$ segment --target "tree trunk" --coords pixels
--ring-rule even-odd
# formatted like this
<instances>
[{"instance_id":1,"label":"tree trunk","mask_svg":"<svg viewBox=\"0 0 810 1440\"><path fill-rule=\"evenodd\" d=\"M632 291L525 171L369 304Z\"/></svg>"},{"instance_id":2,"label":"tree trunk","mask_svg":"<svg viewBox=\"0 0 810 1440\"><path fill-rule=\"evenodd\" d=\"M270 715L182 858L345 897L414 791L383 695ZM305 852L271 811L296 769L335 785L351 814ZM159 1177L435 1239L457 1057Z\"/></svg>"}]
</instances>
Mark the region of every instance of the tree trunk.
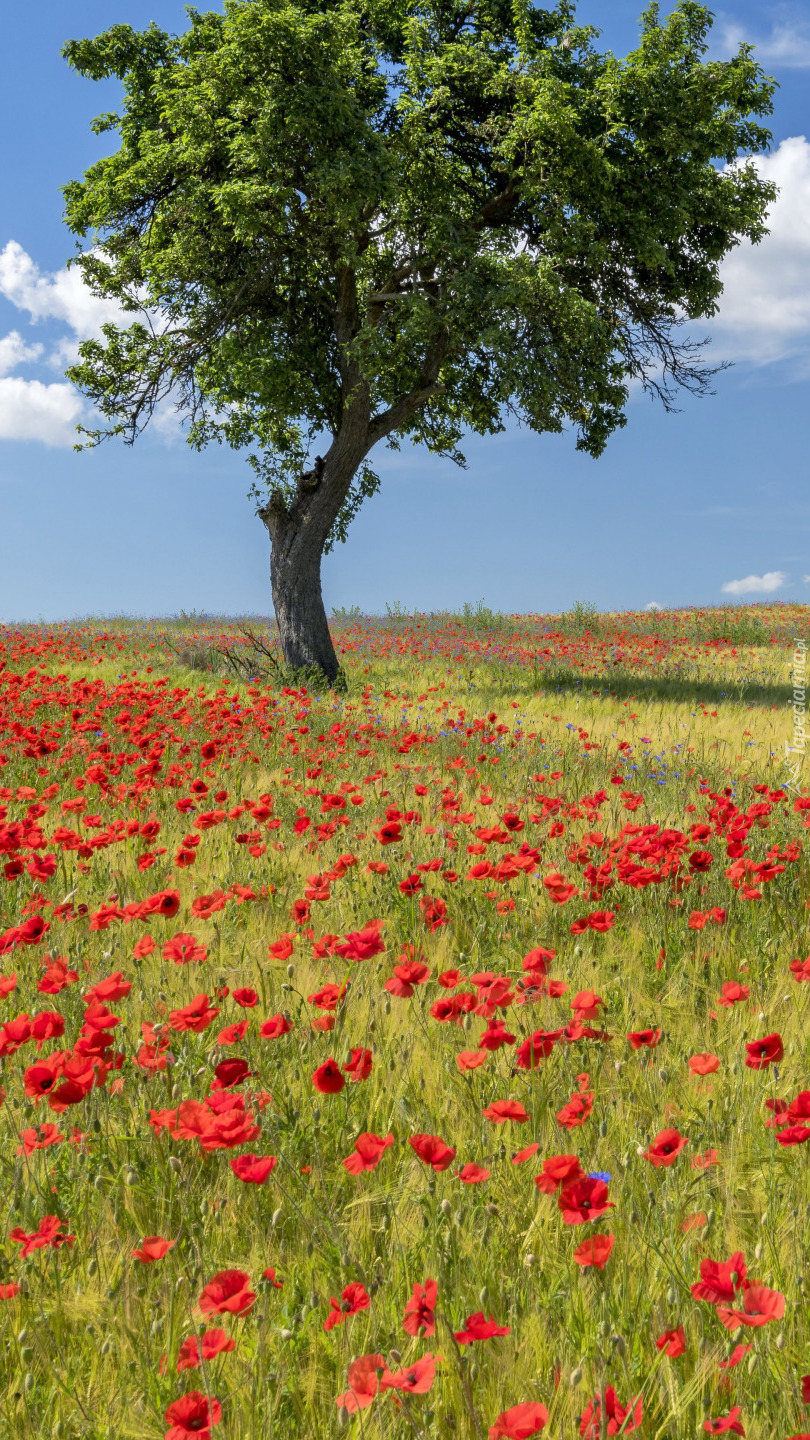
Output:
<instances>
[{"instance_id":1,"label":"tree trunk","mask_svg":"<svg viewBox=\"0 0 810 1440\"><path fill-rule=\"evenodd\" d=\"M286 545L279 539L273 539L271 554L271 582L274 607L284 661L294 670L309 670L322 672L331 685L337 679L339 668L329 629L321 588L321 564L322 544L313 536L300 528L288 536Z\"/></svg>"}]
</instances>

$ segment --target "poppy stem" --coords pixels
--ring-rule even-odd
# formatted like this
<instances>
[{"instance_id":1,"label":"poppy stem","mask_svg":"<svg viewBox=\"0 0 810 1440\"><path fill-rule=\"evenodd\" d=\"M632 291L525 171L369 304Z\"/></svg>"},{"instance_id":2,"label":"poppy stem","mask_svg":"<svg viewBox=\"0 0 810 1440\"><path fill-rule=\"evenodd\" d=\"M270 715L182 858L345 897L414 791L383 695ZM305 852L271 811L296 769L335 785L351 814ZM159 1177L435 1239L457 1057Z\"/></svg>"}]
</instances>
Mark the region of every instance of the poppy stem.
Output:
<instances>
[{"instance_id":1,"label":"poppy stem","mask_svg":"<svg viewBox=\"0 0 810 1440\"><path fill-rule=\"evenodd\" d=\"M441 1318L447 1330L455 1350L458 1364L458 1372L466 1407L475 1433L479 1440L483 1440L483 1433L475 1410L471 1386L462 1361L462 1352L449 1321L436 1312L437 1321Z\"/></svg>"}]
</instances>

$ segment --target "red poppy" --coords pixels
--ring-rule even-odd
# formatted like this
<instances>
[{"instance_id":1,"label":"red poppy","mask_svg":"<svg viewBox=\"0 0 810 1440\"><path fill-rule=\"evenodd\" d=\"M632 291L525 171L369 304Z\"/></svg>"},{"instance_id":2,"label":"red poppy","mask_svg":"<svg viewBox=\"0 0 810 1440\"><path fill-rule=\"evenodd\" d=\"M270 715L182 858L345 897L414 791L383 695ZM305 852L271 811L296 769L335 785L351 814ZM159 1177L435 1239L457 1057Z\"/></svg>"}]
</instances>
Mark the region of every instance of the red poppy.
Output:
<instances>
[{"instance_id":1,"label":"red poppy","mask_svg":"<svg viewBox=\"0 0 810 1440\"><path fill-rule=\"evenodd\" d=\"M515 1043L515 1035L506 1030L501 1018L492 1018L489 1023L487 1028L481 1035L477 1043L481 1050L498 1051L503 1045L511 1045Z\"/></svg>"},{"instance_id":2,"label":"red poppy","mask_svg":"<svg viewBox=\"0 0 810 1440\"><path fill-rule=\"evenodd\" d=\"M41 1220L37 1231L27 1234L18 1226L9 1231L9 1239L22 1246L19 1258L24 1259L37 1250L48 1248L58 1249L64 1245L73 1246L76 1236L60 1233L67 1223L52 1215L47 1215Z\"/></svg>"},{"instance_id":3,"label":"red poppy","mask_svg":"<svg viewBox=\"0 0 810 1440\"><path fill-rule=\"evenodd\" d=\"M593 1110L594 1097L592 1091L584 1094L574 1094L556 1114L556 1118L561 1127L570 1130L584 1124Z\"/></svg>"},{"instance_id":4,"label":"red poppy","mask_svg":"<svg viewBox=\"0 0 810 1440\"><path fill-rule=\"evenodd\" d=\"M558 1206L566 1224L582 1224L598 1218L605 1213L608 1208L613 1208L614 1203L608 1200L608 1187L604 1181L588 1176L564 1185L558 1198Z\"/></svg>"},{"instance_id":5,"label":"red poppy","mask_svg":"<svg viewBox=\"0 0 810 1440\"><path fill-rule=\"evenodd\" d=\"M313 1086L322 1094L335 1094L343 1089L346 1082L334 1058L330 1058L316 1069L312 1077Z\"/></svg>"},{"instance_id":6,"label":"red poppy","mask_svg":"<svg viewBox=\"0 0 810 1440\"><path fill-rule=\"evenodd\" d=\"M223 1352L233 1352L236 1342L221 1329L208 1329L203 1333L201 1349L197 1334L190 1335L181 1345L178 1355L177 1372L181 1374L184 1370L199 1368L201 1362L210 1361Z\"/></svg>"},{"instance_id":7,"label":"red poppy","mask_svg":"<svg viewBox=\"0 0 810 1440\"><path fill-rule=\"evenodd\" d=\"M748 1327L760 1327L784 1316L785 1308L785 1295L755 1282L746 1286L744 1290L742 1310L719 1306L717 1312L721 1322L728 1330L734 1330L740 1325Z\"/></svg>"},{"instance_id":8,"label":"red poppy","mask_svg":"<svg viewBox=\"0 0 810 1440\"><path fill-rule=\"evenodd\" d=\"M278 1013L261 1023L259 1033L262 1038L277 1039L289 1033L293 1028L293 1024L285 1014Z\"/></svg>"},{"instance_id":9,"label":"red poppy","mask_svg":"<svg viewBox=\"0 0 810 1440\"><path fill-rule=\"evenodd\" d=\"M352 1282L342 1290L340 1302L334 1297L330 1297L330 1312L323 1326L324 1330L328 1331L343 1323L349 1318L370 1306L370 1297L362 1284L358 1282Z\"/></svg>"},{"instance_id":10,"label":"red poppy","mask_svg":"<svg viewBox=\"0 0 810 1440\"><path fill-rule=\"evenodd\" d=\"M147 1236L143 1241L140 1248L133 1251L133 1257L145 1264L152 1263L163 1258L170 1249L174 1247L176 1242L159 1236Z\"/></svg>"},{"instance_id":11,"label":"red poppy","mask_svg":"<svg viewBox=\"0 0 810 1440\"><path fill-rule=\"evenodd\" d=\"M277 1163L277 1158L273 1156L260 1156L248 1154L243 1154L230 1160L230 1168L239 1180L245 1183L264 1184Z\"/></svg>"},{"instance_id":12,"label":"red poppy","mask_svg":"<svg viewBox=\"0 0 810 1440\"><path fill-rule=\"evenodd\" d=\"M501 1413L488 1431L489 1440L528 1440L542 1431L548 1420L548 1409L539 1402L526 1402L517 1405Z\"/></svg>"},{"instance_id":13,"label":"red poppy","mask_svg":"<svg viewBox=\"0 0 810 1440\"><path fill-rule=\"evenodd\" d=\"M467 1162L457 1173L459 1179L466 1184L471 1184L482 1183L486 1181L490 1178L491 1170L479 1166L473 1162Z\"/></svg>"},{"instance_id":14,"label":"red poppy","mask_svg":"<svg viewBox=\"0 0 810 1440\"><path fill-rule=\"evenodd\" d=\"M22 1144L17 1150L17 1154L23 1154L27 1156L37 1151L62 1142L65 1138L56 1125L49 1121L39 1126L28 1128L19 1134ZM26 1093L30 1094L28 1079L28 1070L26 1070ZM28 1067L32 1069L37 1067Z\"/></svg>"},{"instance_id":15,"label":"red poppy","mask_svg":"<svg viewBox=\"0 0 810 1440\"><path fill-rule=\"evenodd\" d=\"M237 1315L247 1314L253 1307L256 1297L255 1293L250 1288L250 1278L248 1274L237 1269L231 1269L216 1273L202 1290L198 1306L203 1313L229 1313Z\"/></svg>"},{"instance_id":16,"label":"red poppy","mask_svg":"<svg viewBox=\"0 0 810 1440\"><path fill-rule=\"evenodd\" d=\"M534 1156L540 1148L539 1142L535 1142L515 1153L511 1158L511 1163L516 1164L523 1163Z\"/></svg>"},{"instance_id":17,"label":"red poppy","mask_svg":"<svg viewBox=\"0 0 810 1440\"><path fill-rule=\"evenodd\" d=\"M724 1370L736 1368L741 1361L753 1348L751 1344L741 1344L735 1346L727 1360L719 1362L719 1368Z\"/></svg>"},{"instance_id":18,"label":"red poppy","mask_svg":"<svg viewBox=\"0 0 810 1440\"><path fill-rule=\"evenodd\" d=\"M748 999L750 995L750 988L735 981L723 982L722 989L722 993L718 1003L725 1008L729 1008L735 1004L740 1003Z\"/></svg>"},{"instance_id":19,"label":"red poppy","mask_svg":"<svg viewBox=\"0 0 810 1440\"><path fill-rule=\"evenodd\" d=\"M500 1100L494 1102L482 1111L484 1117L497 1124L512 1121L518 1123L526 1123L530 1117L521 1103L513 1100Z\"/></svg>"},{"instance_id":20,"label":"red poppy","mask_svg":"<svg viewBox=\"0 0 810 1440\"><path fill-rule=\"evenodd\" d=\"M361 1047L356 1047L351 1050L349 1060L343 1064L342 1070L356 1083L367 1079L371 1073L373 1064L372 1051Z\"/></svg>"},{"instance_id":21,"label":"red poppy","mask_svg":"<svg viewBox=\"0 0 810 1440\"><path fill-rule=\"evenodd\" d=\"M437 1173L446 1170L455 1158L456 1152L454 1148L448 1145L438 1136L420 1133L409 1138L408 1142L419 1158L424 1164L429 1166Z\"/></svg>"},{"instance_id":22,"label":"red poppy","mask_svg":"<svg viewBox=\"0 0 810 1440\"><path fill-rule=\"evenodd\" d=\"M435 1309L438 1291L437 1281L428 1278L424 1284L414 1283L412 1297L406 1305L402 1324L405 1331L416 1338L429 1337L435 1333Z\"/></svg>"},{"instance_id":23,"label":"red poppy","mask_svg":"<svg viewBox=\"0 0 810 1440\"><path fill-rule=\"evenodd\" d=\"M747 1272L745 1260L742 1252L734 1252L726 1262L718 1262L708 1258L700 1261L700 1270L701 1280L690 1285L691 1293L695 1298L716 1305L732 1300L735 1293L745 1284Z\"/></svg>"},{"instance_id":24,"label":"red poppy","mask_svg":"<svg viewBox=\"0 0 810 1440\"><path fill-rule=\"evenodd\" d=\"M358 1358L348 1366L349 1391L336 1397L335 1404L352 1414L371 1405L379 1390L379 1372L385 1372L387 1368L382 1354L373 1353Z\"/></svg>"},{"instance_id":25,"label":"red poppy","mask_svg":"<svg viewBox=\"0 0 810 1440\"><path fill-rule=\"evenodd\" d=\"M386 1136L380 1136L371 1132L363 1132L357 1138L354 1145L354 1152L341 1162L349 1174L359 1174L366 1170L371 1170L375 1169L386 1149L394 1143L394 1137L391 1132Z\"/></svg>"},{"instance_id":26,"label":"red poppy","mask_svg":"<svg viewBox=\"0 0 810 1440\"><path fill-rule=\"evenodd\" d=\"M215 1398L199 1391L192 1391L181 1397L168 1406L164 1416L165 1423L170 1427L165 1433L165 1440L187 1440L187 1437L195 1437L195 1440L211 1440L211 1427L219 1423L222 1413L221 1403Z\"/></svg>"},{"instance_id":27,"label":"red poppy","mask_svg":"<svg viewBox=\"0 0 810 1440\"><path fill-rule=\"evenodd\" d=\"M460 1332L454 1332L456 1341L461 1345L466 1345L472 1343L506 1335L510 1333L510 1326L499 1326L491 1314L488 1321L483 1312L475 1312L467 1317L464 1327Z\"/></svg>"},{"instance_id":28,"label":"red poppy","mask_svg":"<svg viewBox=\"0 0 810 1440\"><path fill-rule=\"evenodd\" d=\"M662 1032L660 1027L656 1029L648 1029L637 1032L628 1032L627 1038L633 1049L638 1050L642 1048L655 1048L658 1044L660 1040Z\"/></svg>"},{"instance_id":29,"label":"red poppy","mask_svg":"<svg viewBox=\"0 0 810 1440\"><path fill-rule=\"evenodd\" d=\"M168 1021L170 1028L181 1033L189 1032L198 1034L203 1032L212 1022L220 1012L219 1007L210 1007L210 996L206 993L200 993L186 1006L179 1009L170 1011Z\"/></svg>"},{"instance_id":30,"label":"red poppy","mask_svg":"<svg viewBox=\"0 0 810 1440\"><path fill-rule=\"evenodd\" d=\"M266 1267L263 1272L263 1278L269 1282L274 1288L283 1288L283 1281L278 1280L276 1277L276 1271L274 1267Z\"/></svg>"},{"instance_id":31,"label":"red poppy","mask_svg":"<svg viewBox=\"0 0 810 1440\"><path fill-rule=\"evenodd\" d=\"M7 1300L14 1299L19 1294L21 1289L20 1285L14 1282L0 1283L0 1300Z\"/></svg>"},{"instance_id":32,"label":"red poppy","mask_svg":"<svg viewBox=\"0 0 810 1440\"><path fill-rule=\"evenodd\" d=\"M333 953L357 962L366 960L384 952L386 947L380 934L382 921L371 921L362 930L347 934L343 941L332 946Z\"/></svg>"},{"instance_id":33,"label":"red poppy","mask_svg":"<svg viewBox=\"0 0 810 1440\"><path fill-rule=\"evenodd\" d=\"M488 1052L484 1049L473 1051L463 1051L458 1053L456 1057L456 1062L459 1069L462 1073L479 1067L486 1063Z\"/></svg>"},{"instance_id":34,"label":"red poppy","mask_svg":"<svg viewBox=\"0 0 810 1440\"><path fill-rule=\"evenodd\" d=\"M740 1406L733 1406L727 1416L704 1420L703 1430L711 1434L732 1433L744 1436L746 1432L739 1418L741 1411Z\"/></svg>"},{"instance_id":35,"label":"red poppy","mask_svg":"<svg viewBox=\"0 0 810 1440\"><path fill-rule=\"evenodd\" d=\"M562 1187L575 1181L586 1178L576 1155L551 1156L544 1161L541 1174L535 1177L535 1184L542 1193L553 1194Z\"/></svg>"},{"instance_id":36,"label":"red poppy","mask_svg":"<svg viewBox=\"0 0 810 1440\"><path fill-rule=\"evenodd\" d=\"M642 1400L639 1396L626 1407L619 1402L614 1387L607 1385L604 1394L606 1429L602 1428L602 1404L601 1397L595 1397L588 1405L581 1418L579 1434L587 1440L598 1440L603 1433L609 1435L628 1434L640 1427L643 1417Z\"/></svg>"},{"instance_id":37,"label":"red poppy","mask_svg":"<svg viewBox=\"0 0 810 1440\"><path fill-rule=\"evenodd\" d=\"M232 1000L243 1008L253 1008L258 1002L259 997L256 991L248 987L244 987L232 991Z\"/></svg>"},{"instance_id":38,"label":"red poppy","mask_svg":"<svg viewBox=\"0 0 810 1440\"><path fill-rule=\"evenodd\" d=\"M657 1168L671 1166L688 1143L688 1137L683 1136L676 1129L668 1128L658 1133L644 1154L651 1164Z\"/></svg>"},{"instance_id":39,"label":"red poppy","mask_svg":"<svg viewBox=\"0 0 810 1440\"><path fill-rule=\"evenodd\" d=\"M582 1269L594 1267L598 1270L603 1270L609 1258L615 1243L615 1237L611 1235L597 1235L586 1240L574 1251L573 1259Z\"/></svg>"},{"instance_id":40,"label":"red poppy","mask_svg":"<svg viewBox=\"0 0 810 1440\"><path fill-rule=\"evenodd\" d=\"M714 1073L720 1068L720 1061L718 1056L708 1052L693 1055L689 1059L689 1067L691 1072L696 1075L703 1076Z\"/></svg>"},{"instance_id":41,"label":"red poppy","mask_svg":"<svg viewBox=\"0 0 810 1440\"><path fill-rule=\"evenodd\" d=\"M419 960L403 956L400 962L394 968L394 975L386 981L384 987L390 994L400 998L409 998L413 995L415 986L426 983L430 975L429 967Z\"/></svg>"},{"instance_id":42,"label":"red poppy","mask_svg":"<svg viewBox=\"0 0 810 1440\"><path fill-rule=\"evenodd\" d=\"M216 1088L230 1088L242 1083L246 1079L252 1076L253 1072L249 1068L246 1061L240 1057L232 1057L218 1063L215 1068Z\"/></svg>"},{"instance_id":43,"label":"red poppy","mask_svg":"<svg viewBox=\"0 0 810 1440\"><path fill-rule=\"evenodd\" d=\"M757 1070L767 1068L770 1064L780 1062L783 1057L784 1051L781 1036L775 1032L761 1039L746 1043L747 1054L745 1064L749 1068Z\"/></svg>"},{"instance_id":44,"label":"red poppy","mask_svg":"<svg viewBox=\"0 0 810 1440\"><path fill-rule=\"evenodd\" d=\"M657 1349L671 1358L675 1358L683 1354L686 1348L685 1334L682 1325L676 1328L668 1330L656 1339L655 1344Z\"/></svg>"},{"instance_id":45,"label":"red poppy","mask_svg":"<svg viewBox=\"0 0 810 1440\"><path fill-rule=\"evenodd\" d=\"M205 946L198 943L193 935L186 933L179 933L164 943L162 951L163 958L178 964L199 963L207 959L207 950Z\"/></svg>"},{"instance_id":46,"label":"red poppy","mask_svg":"<svg viewBox=\"0 0 810 1440\"><path fill-rule=\"evenodd\" d=\"M385 1371L380 1380L380 1389L395 1389L412 1394L425 1394L431 1389L435 1376L435 1364L442 1357L428 1353L409 1367L394 1373Z\"/></svg>"},{"instance_id":47,"label":"red poppy","mask_svg":"<svg viewBox=\"0 0 810 1440\"><path fill-rule=\"evenodd\" d=\"M561 1029L554 1031L536 1031L519 1046L516 1051L516 1062L519 1068L533 1069L539 1064L540 1060L548 1056L563 1033Z\"/></svg>"}]
</instances>

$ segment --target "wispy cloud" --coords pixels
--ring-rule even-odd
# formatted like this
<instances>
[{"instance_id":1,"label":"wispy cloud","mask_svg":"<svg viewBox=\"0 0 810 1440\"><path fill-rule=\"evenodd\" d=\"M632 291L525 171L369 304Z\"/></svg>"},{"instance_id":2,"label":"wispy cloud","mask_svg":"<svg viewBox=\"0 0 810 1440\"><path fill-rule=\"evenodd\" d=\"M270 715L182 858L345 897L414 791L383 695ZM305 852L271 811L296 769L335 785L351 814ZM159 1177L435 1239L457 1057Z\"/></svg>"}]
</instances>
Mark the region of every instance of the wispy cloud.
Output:
<instances>
[{"instance_id":1,"label":"wispy cloud","mask_svg":"<svg viewBox=\"0 0 810 1440\"><path fill-rule=\"evenodd\" d=\"M50 446L64 446L73 444L76 439L75 427L84 409L83 401L74 388L65 383L45 384L37 380L27 380L20 377L0 377L0 440L35 440Z\"/></svg>"},{"instance_id":2,"label":"wispy cloud","mask_svg":"<svg viewBox=\"0 0 810 1440\"><path fill-rule=\"evenodd\" d=\"M734 580L724 583L721 588L724 593L738 596L753 593L769 594L782 588L788 579L788 575L781 571L771 571L759 576L753 574L738 580Z\"/></svg>"},{"instance_id":3,"label":"wispy cloud","mask_svg":"<svg viewBox=\"0 0 810 1440\"><path fill-rule=\"evenodd\" d=\"M50 274L44 273L18 242L11 240L0 253L0 294L19 310L27 311L32 321L56 320L64 322L77 338L85 338L99 333L104 321L123 319L123 313L116 304L93 295L84 284L81 273L77 268L65 269Z\"/></svg>"},{"instance_id":4,"label":"wispy cloud","mask_svg":"<svg viewBox=\"0 0 810 1440\"><path fill-rule=\"evenodd\" d=\"M721 15L715 31L713 49L718 49L724 55L732 55L742 43L751 43L755 46L756 58L763 65L790 68L810 68L810 18L803 9L792 5L777 5L772 8L773 21L767 34L757 34L748 23L744 24L729 15Z\"/></svg>"},{"instance_id":5,"label":"wispy cloud","mask_svg":"<svg viewBox=\"0 0 810 1440\"><path fill-rule=\"evenodd\" d=\"M773 154L755 157L752 162L763 177L776 183L779 192L768 217L769 233L757 247L744 240L724 261L720 271L724 289L717 318L711 325L717 352L760 365L801 356L803 367L810 359L810 145L803 135L784 140Z\"/></svg>"},{"instance_id":6,"label":"wispy cloud","mask_svg":"<svg viewBox=\"0 0 810 1440\"><path fill-rule=\"evenodd\" d=\"M43 347L39 344L27 345L18 331L14 330L0 339L0 376L8 375L22 364L38 360L41 356Z\"/></svg>"}]
</instances>

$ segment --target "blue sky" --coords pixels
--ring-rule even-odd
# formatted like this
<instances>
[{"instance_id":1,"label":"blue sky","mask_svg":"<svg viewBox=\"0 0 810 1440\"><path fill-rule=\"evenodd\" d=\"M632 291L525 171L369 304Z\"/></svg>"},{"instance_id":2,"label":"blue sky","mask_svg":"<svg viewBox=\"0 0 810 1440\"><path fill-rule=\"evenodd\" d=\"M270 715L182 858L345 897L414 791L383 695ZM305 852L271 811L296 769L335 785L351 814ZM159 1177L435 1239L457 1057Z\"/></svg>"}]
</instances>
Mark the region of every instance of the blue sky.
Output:
<instances>
[{"instance_id":1,"label":"blue sky","mask_svg":"<svg viewBox=\"0 0 810 1440\"><path fill-rule=\"evenodd\" d=\"M467 472L411 449L379 458L384 487L354 522L349 541L324 561L326 604L380 612L393 601L422 610L459 607L466 599L506 610L559 611L582 599L605 610L765 599L810 599L810 493L808 489L807 418L810 413L810 56L810 6L741 2L717 13L714 50L726 54L742 37L757 42L760 62L778 78L773 149L762 165L781 187L768 241L738 251L727 268L727 298L712 331L716 354L736 361L733 369L717 378L717 394L669 416L641 396L630 404L629 421L598 462L577 454L572 437L538 437L518 429L488 440L469 439ZM198 457L167 433L148 436L130 450L117 443L78 456L69 447L80 406L60 373L75 341L98 323L98 307L63 269L74 243L62 224L60 185L77 176L103 149L88 127L93 116L116 105L117 86L80 80L59 58L62 42L122 22L182 28L185 8L174 0L44 0L8 10L0 65L0 620L62 618L87 614L164 614L193 609L216 613L268 613L270 543L247 498L250 476L243 456L217 449ZM634 44L642 0L583 0L579 16L602 27L602 44L620 54Z\"/></svg>"}]
</instances>

